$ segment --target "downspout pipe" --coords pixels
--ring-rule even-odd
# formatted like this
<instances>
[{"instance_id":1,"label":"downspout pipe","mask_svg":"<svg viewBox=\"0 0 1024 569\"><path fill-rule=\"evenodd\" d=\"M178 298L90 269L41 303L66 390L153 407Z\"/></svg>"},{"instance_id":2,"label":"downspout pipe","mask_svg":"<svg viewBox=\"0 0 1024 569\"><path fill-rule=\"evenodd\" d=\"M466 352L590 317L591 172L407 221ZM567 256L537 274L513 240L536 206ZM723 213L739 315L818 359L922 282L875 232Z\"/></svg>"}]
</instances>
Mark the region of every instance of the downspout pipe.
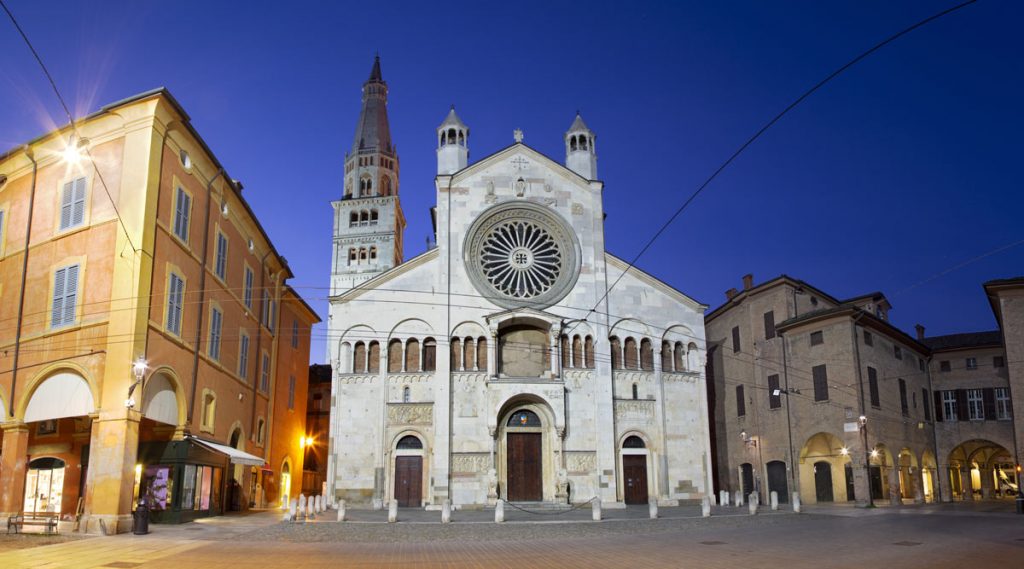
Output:
<instances>
[{"instance_id":1,"label":"downspout pipe","mask_svg":"<svg viewBox=\"0 0 1024 569\"><path fill-rule=\"evenodd\" d=\"M851 323L851 337L854 348L857 381L859 390L859 396L860 416L866 418L866 407L861 360L859 346L859 340L856 327L857 323L864 313L860 312L856 316ZM874 507L874 503L871 488L871 476L870 451L868 447L867 426L866 421L860 422L860 428L865 456L865 474L867 486L867 507Z\"/></svg>"},{"instance_id":2,"label":"downspout pipe","mask_svg":"<svg viewBox=\"0 0 1024 569\"><path fill-rule=\"evenodd\" d=\"M255 345L256 351L254 380L252 386L252 402L250 420L250 441L257 442L255 427L257 393L258 386L262 376L262 360L261 345L263 321L263 302L267 302L265 287L265 260L273 250L269 250L261 257L260 266L260 280L259 289L262 293L260 310L255 315L257 323L257 331ZM267 393L268 399L271 394Z\"/></svg>"},{"instance_id":3,"label":"downspout pipe","mask_svg":"<svg viewBox=\"0 0 1024 569\"><path fill-rule=\"evenodd\" d=\"M935 487L933 490L933 500L935 504L941 502L941 486L942 488L939 460L939 450L937 430L937 423L938 417L933 416L931 423L933 439L936 472L934 473L933 480ZM932 381L931 364L934 356L929 355L926 361L926 377L928 385L929 400L923 403L932 407L933 412L939 411L934 408L934 391ZM948 466L946 471L948 474Z\"/></svg>"},{"instance_id":4,"label":"downspout pipe","mask_svg":"<svg viewBox=\"0 0 1024 569\"><path fill-rule=\"evenodd\" d=\"M782 344L783 388L786 395L786 409L787 429L789 453L789 475L791 492L795 492L799 494L800 490L799 485L798 466L795 460L792 432L791 411L792 400L789 386L787 357L786 336L781 332L777 332Z\"/></svg>"},{"instance_id":5,"label":"downspout pipe","mask_svg":"<svg viewBox=\"0 0 1024 569\"><path fill-rule=\"evenodd\" d=\"M38 165L31 148L27 145L23 149L27 158L32 162L32 172L23 257L20 286L16 329L15 348L13 357L12 376L10 391L9 417L14 418L15 399L20 351L20 344L24 312L24 304L29 256L29 249L32 227L34 203L36 188Z\"/></svg>"},{"instance_id":6,"label":"downspout pipe","mask_svg":"<svg viewBox=\"0 0 1024 569\"><path fill-rule=\"evenodd\" d=\"M212 207L212 187L215 181L222 177L227 177L224 168L219 168L215 175L210 179L206 186L206 194L207 200L204 218L204 232L201 259L201 267L199 285L199 299L197 305L197 319L192 370L192 380L189 407L187 417L187 424L191 424L193 419L198 379L198 370L201 347L205 296L205 289L207 269L210 222L210 215Z\"/></svg>"}]
</instances>

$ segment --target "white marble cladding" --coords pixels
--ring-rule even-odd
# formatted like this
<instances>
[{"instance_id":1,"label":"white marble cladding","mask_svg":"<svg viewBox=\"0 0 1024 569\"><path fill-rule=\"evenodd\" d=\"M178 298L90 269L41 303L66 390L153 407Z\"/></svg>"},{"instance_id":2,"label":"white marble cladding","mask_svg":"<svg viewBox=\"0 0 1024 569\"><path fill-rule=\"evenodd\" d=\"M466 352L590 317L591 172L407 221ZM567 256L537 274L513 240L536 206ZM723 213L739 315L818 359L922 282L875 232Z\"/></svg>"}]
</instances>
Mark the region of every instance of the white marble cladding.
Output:
<instances>
[{"instance_id":1,"label":"white marble cladding","mask_svg":"<svg viewBox=\"0 0 1024 569\"><path fill-rule=\"evenodd\" d=\"M395 484L394 457L405 453L423 457L424 505L451 499L455 505L485 505L508 496L508 416L523 408L536 413L542 426L530 431L541 435L543 501L581 502L596 496L605 502L623 502L622 442L630 436L641 437L645 448L625 451L646 456L649 496L661 499L697 499L709 493L710 461L703 359L705 348L702 305L635 268L620 280L598 312L591 312L611 283L619 279L627 264L605 252L601 182L586 180L521 143L515 144L454 174L437 176L437 247L386 272L359 288L332 297L329 326L331 364L337 369L352 370L352 347L358 342L378 341L380 374L337 374L330 432L335 444L329 457L328 483L335 495L356 507L390 499ZM466 232L475 219L490 206L523 199L548 208L570 225L580 244L580 275L572 289L552 306L508 311L490 302L467 278L462 247ZM500 378L498 336L502 322L543 322L552 332L549 370L535 378ZM397 340L407 345L410 339L436 341L435 370L388 374L388 346ZM610 337L647 339L653 347L653 370L611 370ZM593 367L561 368L557 334L593 338ZM693 361L686 372L663 372L660 367L662 342L691 347ZM486 357L451 368L450 338L473 339L475 351L482 347ZM405 435L421 438L423 450L398 450L395 445Z\"/></svg>"}]
</instances>

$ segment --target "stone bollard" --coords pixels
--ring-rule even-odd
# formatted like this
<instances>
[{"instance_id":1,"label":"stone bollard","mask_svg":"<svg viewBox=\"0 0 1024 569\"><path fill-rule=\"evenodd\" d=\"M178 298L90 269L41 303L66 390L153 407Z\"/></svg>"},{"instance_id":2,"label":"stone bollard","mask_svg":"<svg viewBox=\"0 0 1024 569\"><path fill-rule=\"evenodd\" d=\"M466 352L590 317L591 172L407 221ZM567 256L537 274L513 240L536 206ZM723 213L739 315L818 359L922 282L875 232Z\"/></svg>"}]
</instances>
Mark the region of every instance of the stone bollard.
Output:
<instances>
[{"instance_id":1,"label":"stone bollard","mask_svg":"<svg viewBox=\"0 0 1024 569\"><path fill-rule=\"evenodd\" d=\"M720 490L720 506L728 506L730 501L729 498L729 492L725 490Z\"/></svg>"},{"instance_id":2,"label":"stone bollard","mask_svg":"<svg viewBox=\"0 0 1024 569\"><path fill-rule=\"evenodd\" d=\"M711 496L705 496L702 501L702 517L711 517Z\"/></svg>"},{"instance_id":3,"label":"stone bollard","mask_svg":"<svg viewBox=\"0 0 1024 569\"><path fill-rule=\"evenodd\" d=\"M649 501L649 515L650 519L658 519L659 515L657 498L651 498Z\"/></svg>"},{"instance_id":4,"label":"stone bollard","mask_svg":"<svg viewBox=\"0 0 1024 569\"><path fill-rule=\"evenodd\" d=\"M307 516L306 503L306 498L304 495L300 494L298 501L297 509L297 513L299 517L301 517L304 522Z\"/></svg>"},{"instance_id":5,"label":"stone bollard","mask_svg":"<svg viewBox=\"0 0 1024 569\"><path fill-rule=\"evenodd\" d=\"M602 506L601 502L599 498L592 500L592 517L593 521L601 521L602 517Z\"/></svg>"},{"instance_id":6,"label":"stone bollard","mask_svg":"<svg viewBox=\"0 0 1024 569\"><path fill-rule=\"evenodd\" d=\"M759 501L759 496L755 493L751 493L749 497L749 503L748 507L750 515L756 515L758 511Z\"/></svg>"},{"instance_id":7,"label":"stone bollard","mask_svg":"<svg viewBox=\"0 0 1024 569\"><path fill-rule=\"evenodd\" d=\"M744 506L744 497L742 491L738 490L735 493L735 506L738 508Z\"/></svg>"},{"instance_id":8,"label":"stone bollard","mask_svg":"<svg viewBox=\"0 0 1024 569\"><path fill-rule=\"evenodd\" d=\"M314 501L314 497L311 495L307 501L307 519L311 520L316 518L316 511Z\"/></svg>"},{"instance_id":9,"label":"stone bollard","mask_svg":"<svg viewBox=\"0 0 1024 569\"><path fill-rule=\"evenodd\" d=\"M318 496L318 503L320 508L320 512L326 512L327 510L326 497L321 494L321 495Z\"/></svg>"},{"instance_id":10,"label":"stone bollard","mask_svg":"<svg viewBox=\"0 0 1024 569\"><path fill-rule=\"evenodd\" d=\"M340 500L337 505L338 510L337 515L337 521L342 522L346 521L346 503L344 500Z\"/></svg>"},{"instance_id":11,"label":"stone bollard","mask_svg":"<svg viewBox=\"0 0 1024 569\"><path fill-rule=\"evenodd\" d=\"M777 491L770 491L770 509L773 511L777 511L779 508L779 504L778 495Z\"/></svg>"},{"instance_id":12,"label":"stone bollard","mask_svg":"<svg viewBox=\"0 0 1024 569\"><path fill-rule=\"evenodd\" d=\"M446 499L442 505L441 522L444 524L450 523L451 519L452 507L450 500Z\"/></svg>"},{"instance_id":13,"label":"stone bollard","mask_svg":"<svg viewBox=\"0 0 1024 569\"><path fill-rule=\"evenodd\" d=\"M313 499L314 507L314 514L318 514L322 511L321 506L321 498L318 494L316 497L315 495Z\"/></svg>"},{"instance_id":14,"label":"stone bollard","mask_svg":"<svg viewBox=\"0 0 1024 569\"><path fill-rule=\"evenodd\" d=\"M297 499L292 499L289 503L288 509L289 517L289 521L295 521L297 514Z\"/></svg>"},{"instance_id":15,"label":"stone bollard","mask_svg":"<svg viewBox=\"0 0 1024 569\"><path fill-rule=\"evenodd\" d=\"M397 500L391 500L388 505L388 523L393 523L397 522L398 516L398 507Z\"/></svg>"},{"instance_id":16,"label":"stone bollard","mask_svg":"<svg viewBox=\"0 0 1024 569\"><path fill-rule=\"evenodd\" d=\"M793 512L796 513L801 513L801 507L800 496L798 492L793 492L792 496Z\"/></svg>"},{"instance_id":17,"label":"stone bollard","mask_svg":"<svg viewBox=\"0 0 1024 569\"><path fill-rule=\"evenodd\" d=\"M495 506L495 523L502 523L505 521L504 502L502 499L497 499Z\"/></svg>"},{"instance_id":18,"label":"stone bollard","mask_svg":"<svg viewBox=\"0 0 1024 569\"><path fill-rule=\"evenodd\" d=\"M293 520L289 511L285 511L282 516L282 521L285 522L289 522Z\"/></svg>"}]
</instances>

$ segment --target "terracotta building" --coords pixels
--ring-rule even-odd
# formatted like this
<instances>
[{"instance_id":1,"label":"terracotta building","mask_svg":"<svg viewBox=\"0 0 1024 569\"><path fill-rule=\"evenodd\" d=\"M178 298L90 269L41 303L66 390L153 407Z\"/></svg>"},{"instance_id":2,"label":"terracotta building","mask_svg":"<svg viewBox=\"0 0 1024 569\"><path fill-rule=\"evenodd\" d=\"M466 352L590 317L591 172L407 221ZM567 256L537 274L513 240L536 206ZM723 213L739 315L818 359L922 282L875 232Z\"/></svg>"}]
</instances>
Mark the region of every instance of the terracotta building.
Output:
<instances>
[{"instance_id":1,"label":"terracotta building","mask_svg":"<svg viewBox=\"0 0 1024 569\"><path fill-rule=\"evenodd\" d=\"M318 494L322 492L327 473L327 461L330 421L331 391L332 371L330 365L316 364L309 367L306 424L307 441L305 453L302 491L307 494Z\"/></svg>"},{"instance_id":2,"label":"terracotta building","mask_svg":"<svg viewBox=\"0 0 1024 569\"><path fill-rule=\"evenodd\" d=\"M285 282L293 275L244 199L241 184L230 178L169 92L159 88L107 106L75 123L0 155L0 409L3 433L0 455L0 516L31 511L59 516L89 532L115 533L130 530L133 506L141 494L148 499L157 521L178 521L277 501L290 490L289 476L302 470L301 438L305 411L305 382L299 380L308 363L310 327L319 318Z\"/></svg>"}]
</instances>

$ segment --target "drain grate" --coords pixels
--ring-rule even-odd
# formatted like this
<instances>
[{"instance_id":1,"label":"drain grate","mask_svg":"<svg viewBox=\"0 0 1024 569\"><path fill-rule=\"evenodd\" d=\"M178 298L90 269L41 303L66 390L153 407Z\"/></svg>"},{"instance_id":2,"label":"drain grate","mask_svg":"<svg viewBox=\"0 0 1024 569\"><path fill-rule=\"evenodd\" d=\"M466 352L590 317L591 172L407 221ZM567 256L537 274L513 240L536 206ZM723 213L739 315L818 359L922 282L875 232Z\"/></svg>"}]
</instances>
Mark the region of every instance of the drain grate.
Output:
<instances>
[{"instance_id":1,"label":"drain grate","mask_svg":"<svg viewBox=\"0 0 1024 569\"><path fill-rule=\"evenodd\" d=\"M909 541L902 541L898 542L894 542L893 545L904 546L917 546L922 544L921 542Z\"/></svg>"},{"instance_id":2,"label":"drain grate","mask_svg":"<svg viewBox=\"0 0 1024 569\"><path fill-rule=\"evenodd\" d=\"M137 567L143 564L140 562L129 562L120 561L108 563L102 566L104 568L108 568L127 569Z\"/></svg>"},{"instance_id":3,"label":"drain grate","mask_svg":"<svg viewBox=\"0 0 1024 569\"><path fill-rule=\"evenodd\" d=\"M726 544L726 542L720 541L701 541L700 544L707 545L721 545Z\"/></svg>"}]
</instances>

